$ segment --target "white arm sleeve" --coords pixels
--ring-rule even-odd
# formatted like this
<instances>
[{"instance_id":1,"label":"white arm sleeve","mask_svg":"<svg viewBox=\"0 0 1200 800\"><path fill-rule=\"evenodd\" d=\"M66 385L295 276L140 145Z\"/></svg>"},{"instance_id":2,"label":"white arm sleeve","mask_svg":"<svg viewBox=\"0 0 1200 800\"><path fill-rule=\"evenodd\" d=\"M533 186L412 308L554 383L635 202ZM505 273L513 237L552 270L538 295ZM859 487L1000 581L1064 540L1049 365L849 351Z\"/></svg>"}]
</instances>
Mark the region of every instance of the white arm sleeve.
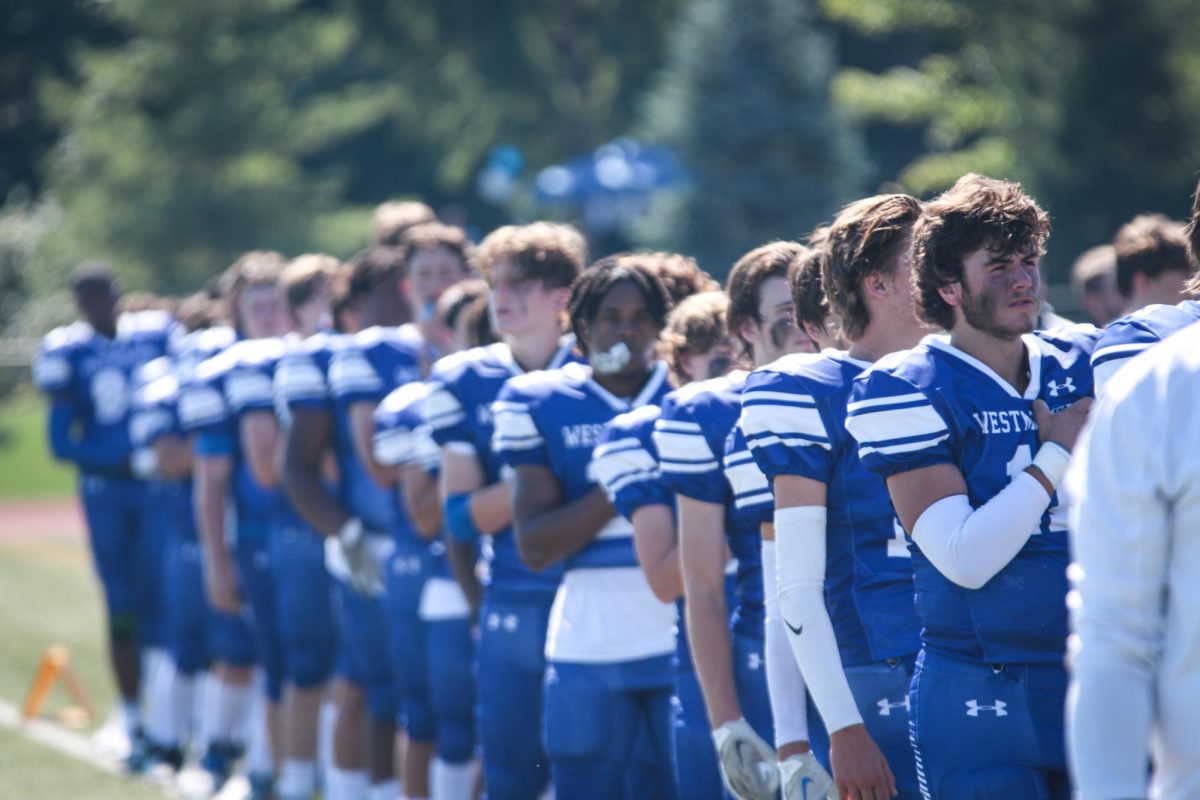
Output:
<instances>
[{"instance_id":1,"label":"white arm sleeve","mask_svg":"<svg viewBox=\"0 0 1200 800\"><path fill-rule=\"evenodd\" d=\"M824 599L824 585L826 570L826 531L827 511L824 506L801 506L775 510L779 605L782 619L793 654L829 733L863 721L842 668L837 641Z\"/></svg>"},{"instance_id":2,"label":"white arm sleeve","mask_svg":"<svg viewBox=\"0 0 1200 800\"><path fill-rule=\"evenodd\" d=\"M769 697L774 723L776 748L795 742L808 742L806 685L796 662L789 652L786 632L780 615L776 579L776 549L774 541L763 540L761 546L764 589L765 630L764 653Z\"/></svg>"},{"instance_id":3,"label":"white arm sleeve","mask_svg":"<svg viewBox=\"0 0 1200 800\"><path fill-rule=\"evenodd\" d=\"M1195 408L1172 408L1151 392L1138 392L1111 404L1101 403L1081 443L1071 479L1080 500L1072 510L1071 530L1075 563L1069 571L1075 588L1069 599L1075 632L1070 644L1073 678L1067 709L1068 742L1075 786L1083 800L1146 796L1148 749L1158 704L1175 705L1158 681L1167 633L1166 599L1173 594L1177 615L1183 586L1167 587L1172 525L1186 524L1180 508L1172 510L1170 498L1175 493L1169 473L1188 460L1179 451L1194 448L1196 442L1184 420ZM1196 527L1178 527L1192 535ZM1194 395L1181 397L1194 402Z\"/></svg>"},{"instance_id":4,"label":"white arm sleeve","mask_svg":"<svg viewBox=\"0 0 1200 800\"><path fill-rule=\"evenodd\" d=\"M1023 470L1002 490L978 509L973 509L966 495L955 494L933 503L920 515L913 528L912 537L923 553L943 575L955 583L969 589L980 589L1014 558L1037 528L1050 500L1041 482Z\"/></svg>"}]
</instances>

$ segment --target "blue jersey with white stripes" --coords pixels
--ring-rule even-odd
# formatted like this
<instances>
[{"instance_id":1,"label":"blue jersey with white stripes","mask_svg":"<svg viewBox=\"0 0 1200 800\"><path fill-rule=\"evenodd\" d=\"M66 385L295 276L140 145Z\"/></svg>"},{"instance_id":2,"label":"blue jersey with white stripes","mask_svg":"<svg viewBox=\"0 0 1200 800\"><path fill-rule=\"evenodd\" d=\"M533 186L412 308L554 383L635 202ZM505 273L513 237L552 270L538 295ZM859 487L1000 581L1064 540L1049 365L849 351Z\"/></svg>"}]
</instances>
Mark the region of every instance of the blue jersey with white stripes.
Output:
<instances>
[{"instance_id":1,"label":"blue jersey with white stripes","mask_svg":"<svg viewBox=\"0 0 1200 800\"><path fill-rule=\"evenodd\" d=\"M858 444L863 465L883 478L936 464L952 464L962 472L971 506L978 508L998 493L1031 462L1040 445L1031 403L1040 398L1055 412L1093 393L1090 357L1099 332L1087 325L1022 336L1028 358L1029 384L1022 394L981 362L953 346L943 337L929 336L913 350L886 357L853 381L846 424ZM912 551L916 609L922 625L923 646L953 657L984 663L1054 663L1062 660L1067 634L1066 606L1068 553L1066 509L1055 492L1034 534L1010 563L977 591L958 586L942 575L915 546Z\"/></svg>"},{"instance_id":2,"label":"blue jersey with white stripes","mask_svg":"<svg viewBox=\"0 0 1200 800\"><path fill-rule=\"evenodd\" d=\"M756 462L749 448L742 422L740 417L726 438L723 453L724 473L733 494L733 517L738 528L757 528L765 523L773 523L774 509L774 498L771 484Z\"/></svg>"},{"instance_id":3,"label":"blue jersey with white stripes","mask_svg":"<svg viewBox=\"0 0 1200 800\"><path fill-rule=\"evenodd\" d=\"M580 499L596 487L599 477L593 463L593 451L606 424L619 414L645 405L658 403L669 388L665 364L657 363L638 395L631 399L618 398L591 379L591 368L581 364L571 364L559 370L537 372L515 377L506 382L493 406L495 421L494 449L509 466L536 465L548 468L560 482L563 504ZM588 545L565 561L566 570L590 568L637 567L632 538L632 530L624 518L611 521Z\"/></svg>"},{"instance_id":4,"label":"blue jersey with white stripes","mask_svg":"<svg viewBox=\"0 0 1200 800\"><path fill-rule=\"evenodd\" d=\"M156 310L122 314L117 321L116 335L111 340L82 321L52 331L44 337L33 363L33 381L54 403L69 405L74 419L76 445L73 457L81 470L124 471L131 453L129 435L130 405L138 370L146 363L167 354L178 329L170 315Z\"/></svg>"},{"instance_id":5,"label":"blue jersey with white stripes","mask_svg":"<svg viewBox=\"0 0 1200 800\"><path fill-rule=\"evenodd\" d=\"M1200 320L1200 301L1188 299L1174 305L1151 305L1111 322L1099 338L1092 356L1092 363L1098 394L1102 395L1107 382L1117 370L1129 360L1160 341Z\"/></svg>"},{"instance_id":6,"label":"blue jersey with white stripes","mask_svg":"<svg viewBox=\"0 0 1200 800\"><path fill-rule=\"evenodd\" d=\"M424 405L432 436L439 446L460 449L476 458L483 472L486 486L505 480L504 463L492 446L494 427L492 406L505 382L510 378L524 373L505 343L497 343L444 357L434 365L430 379L435 388ZM553 593L559 584L562 572L561 564L537 573L530 570L520 558L509 526L491 536L483 538L483 553L488 565L487 585L511 590ZM552 359L547 369L556 369L576 360L573 337L567 336Z\"/></svg>"},{"instance_id":7,"label":"blue jersey with white stripes","mask_svg":"<svg viewBox=\"0 0 1200 800\"><path fill-rule=\"evenodd\" d=\"M853 380L871 365L830 350L818 355L804 354L787 356L750 374L743 397L742 425L749 431L748 442L758 466L770 481L781 475L800 476L826 485L826 534L825 601L845 667L870 664L915 653L919 647L919 624L913 602L912 563L903 530L897 519L883 478L864 467L858 456L858 445L846 430L846 410Z\"/></svg>"},{"instance_id":8,"label":"blue jersey with white stripes","mask_svg":"<svg viewBox=\"0 0 1200 800\"><path fill-rule=\"evenodd\" d=\"M421 379L418 352L413 345L411 337L399 328L373 327L357 333L331 358L328 375L329 388L334 401L333 412L343 430L350 434L350 409L357 404L366 403L374 409L392 389ZM368 472L352 443L350 447L339 450L338 462L344 504L349 511L377 530L391 530L393 525L408 524L396 518L394 494L378 485ZM405 533L397 531L396 536L403 537Z\"/></svg>"},{"instance_id":9,"label":"blue jersey with white stripes","mask_svg":"<svg viewBox=\"0 0 1200 800\"><path fill-rule=\"evenodd\" d=\"M131 402L129 435L133 451L133 465L135 474L144 477L153 477L153 444L159 439L168 435L182 436L177 409L180 390L179 380L170 357L164 356L147 363L140 368L135 381L136 385Z\"/></svg>"},{"instance_id":10,"label":"blue jersey with white stripes","mask_svg":"<svg viewBox=\"0 0 1200 800\"><path fill-rule=\"evenodd\" d=\"M185 431L196 434L198 453L212 455L230 455L234 460L232 495L240 524L264 524L283 501L281 489L263 487L254 477L240 443L239 422L242 415L253 410L272 410L274 401L272 384L275 368L285 349L285 340L280 338L240 340L199 365L183 390L180 403L180 420Z\"/></svg>"},{"instance_id":11,"label":"blue jersey with white stripes","mask_svg":"<svg viewBox=\"0 0 1200 800\"><path fill-rule=\"evenodd\" d=\"M373 438L373 450L376 460L382 464L399 467L418 467L434 477L439 475L441 467L441 451L431 436L423 405L434 387L429 382L417 381L404 385L388 394L374 412L375 431ZM433 557L433 574L438 577L452 578L445 555L445 546L440 536L427 540L422 539L411 521L404 500L402 488L398 485L391 493L394 501L395 522L392 529L397 540L417 541L427 546Z\"/></svg>"},{"instance_id":12,"label":"blue jersey with white stripes","mask_svg":"<svg viewBox=\"0 0 1200 800\"><path fill-rule=\"evenodd\" d=\"M687 385L667 395L662 404L662 415L655 427L654 437L659 453L663 480L675 494L726 507L726 537L737 564L735 587L737 603L731 614L732 627L738 633L761 638L764 628L760 529L752 514L739 514L723 462L726 440L740 414L740 397L748 373L737 370L725 376Z\"/></svg>"}]
</instances>

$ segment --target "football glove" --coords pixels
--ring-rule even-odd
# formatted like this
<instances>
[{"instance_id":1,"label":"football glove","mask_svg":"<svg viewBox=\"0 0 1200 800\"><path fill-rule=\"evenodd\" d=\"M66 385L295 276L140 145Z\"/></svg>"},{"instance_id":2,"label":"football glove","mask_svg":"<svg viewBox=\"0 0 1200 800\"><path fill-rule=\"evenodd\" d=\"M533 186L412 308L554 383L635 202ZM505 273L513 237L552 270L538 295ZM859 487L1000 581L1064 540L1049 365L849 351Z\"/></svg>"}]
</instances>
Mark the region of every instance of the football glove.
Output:
<instances>
[{"instance_id":1,"label":"football glove","mask_svg":"<svg viewBox=\"0 0 1200 800\"><path fill-rule=\"evenodd\" d=\"M372 550L368 545L366 528L360 519L354 517L347 521L339 531L337 537L326 541L327 559L340 557L346 568L351 586L359 593L367 597L380 597L384 589L381 565ZM330 548L337 552L329 553Z\"/></svg>"},{"instance_id":2,"label":"football glove","mask_svg":"<svg viewBox=\"0 0 1200 800\"><path fill-rule=\"evenodd\" d=\"M723 781L728 792L739 800L773 800L779 787L779 774L776 768L776 753L754 731L744 717L724 724L712 732Z\"/></svg>"},{"instance_id":3,"label":"football glove","mask_svg":"<svg viewBox=\"0 0 1200 800\"><path fill-rule=\"evenodd\" d=\"M802 754L792 756L779 763L782 787L782 800L836 800L836 788L832 778L810 751Z\"/></svg>"}]
</instances>

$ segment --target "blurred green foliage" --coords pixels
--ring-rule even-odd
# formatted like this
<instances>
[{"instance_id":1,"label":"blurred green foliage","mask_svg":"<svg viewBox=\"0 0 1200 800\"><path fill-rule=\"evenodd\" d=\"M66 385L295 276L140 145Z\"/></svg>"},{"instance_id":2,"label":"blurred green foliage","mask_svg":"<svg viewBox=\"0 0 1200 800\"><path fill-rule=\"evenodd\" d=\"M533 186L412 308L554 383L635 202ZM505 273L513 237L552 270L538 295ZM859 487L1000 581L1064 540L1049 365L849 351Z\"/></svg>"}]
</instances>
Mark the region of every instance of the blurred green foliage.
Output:
<instances>
[{"instance_id":1,"label":"blurred green foliage","mask_svg":"<svg viewBox=\"0 0 1200 800\"><path fill-rule=\"evenodd\" d=\"M367 242L370 208L384 199L415 195L467 218L479 231L537 212L524 191L501 208L476 193L475 174L496 144L516 145L525 158L524 187L536 171L630 132L675 145L693 174L690 191L663 198L636 233L642 243L683 248L720 274L742 250L768 238L800 236L857 193L900 188L927 197L970 169L1022 180L1051 212L1055 227L1047 268L1061 282L1075 253L1110 236L1120 223L1144 209L1184 216L1200 155L1200 17L1191 0L744 0L488 0L106 0L11 0L0 12L0 328L19 326L23 298L60 291L70 267L85 257L109 258L133 287L178 292L194 288L252 246L347 255Z\"/></svg>"}]
</instances>

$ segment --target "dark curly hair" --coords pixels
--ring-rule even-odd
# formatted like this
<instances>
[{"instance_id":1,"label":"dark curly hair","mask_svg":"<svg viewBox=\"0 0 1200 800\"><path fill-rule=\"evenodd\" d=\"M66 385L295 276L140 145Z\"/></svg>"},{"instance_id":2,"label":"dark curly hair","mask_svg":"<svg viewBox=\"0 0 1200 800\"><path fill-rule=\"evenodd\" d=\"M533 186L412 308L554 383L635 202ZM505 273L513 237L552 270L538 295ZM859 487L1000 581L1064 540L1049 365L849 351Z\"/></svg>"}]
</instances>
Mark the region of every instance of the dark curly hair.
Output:
<instances>
[{"instance_id":1,"label":"dark curly hair","mask_svg":"<svg viewBox=\"0 0 1200 800\"><path fill-rule=\"evenodd\" d=\"M940 289L963 279L965 258L983 248L1005 256L1020 252L1043 252L1050 230L1050 223L1047 215L1018 183L990 178L973 173L961 177L950 189L925 204L922 216L914 226L912 236L913 270L917 310L923 320L947 330L955 323L954 308L941 297Z\"/></svg>"},{"instance_id":2,"label":"dark curly hair","mask_svg":"<svg viewBox=\"0 0 1200 800\"><path fill-rule=\"evenodd\" d=\"M617 284L627 281L633 284L641 294L657 328L661 331L671 306L669 295L658 276L643 264L628 261L621 263L605 259L594 264L582 272L572 285L567 310L579 350L586 356L588 351L584 336L584 328L594 320L603 299Z\"/></svg>"}]
</instances>

